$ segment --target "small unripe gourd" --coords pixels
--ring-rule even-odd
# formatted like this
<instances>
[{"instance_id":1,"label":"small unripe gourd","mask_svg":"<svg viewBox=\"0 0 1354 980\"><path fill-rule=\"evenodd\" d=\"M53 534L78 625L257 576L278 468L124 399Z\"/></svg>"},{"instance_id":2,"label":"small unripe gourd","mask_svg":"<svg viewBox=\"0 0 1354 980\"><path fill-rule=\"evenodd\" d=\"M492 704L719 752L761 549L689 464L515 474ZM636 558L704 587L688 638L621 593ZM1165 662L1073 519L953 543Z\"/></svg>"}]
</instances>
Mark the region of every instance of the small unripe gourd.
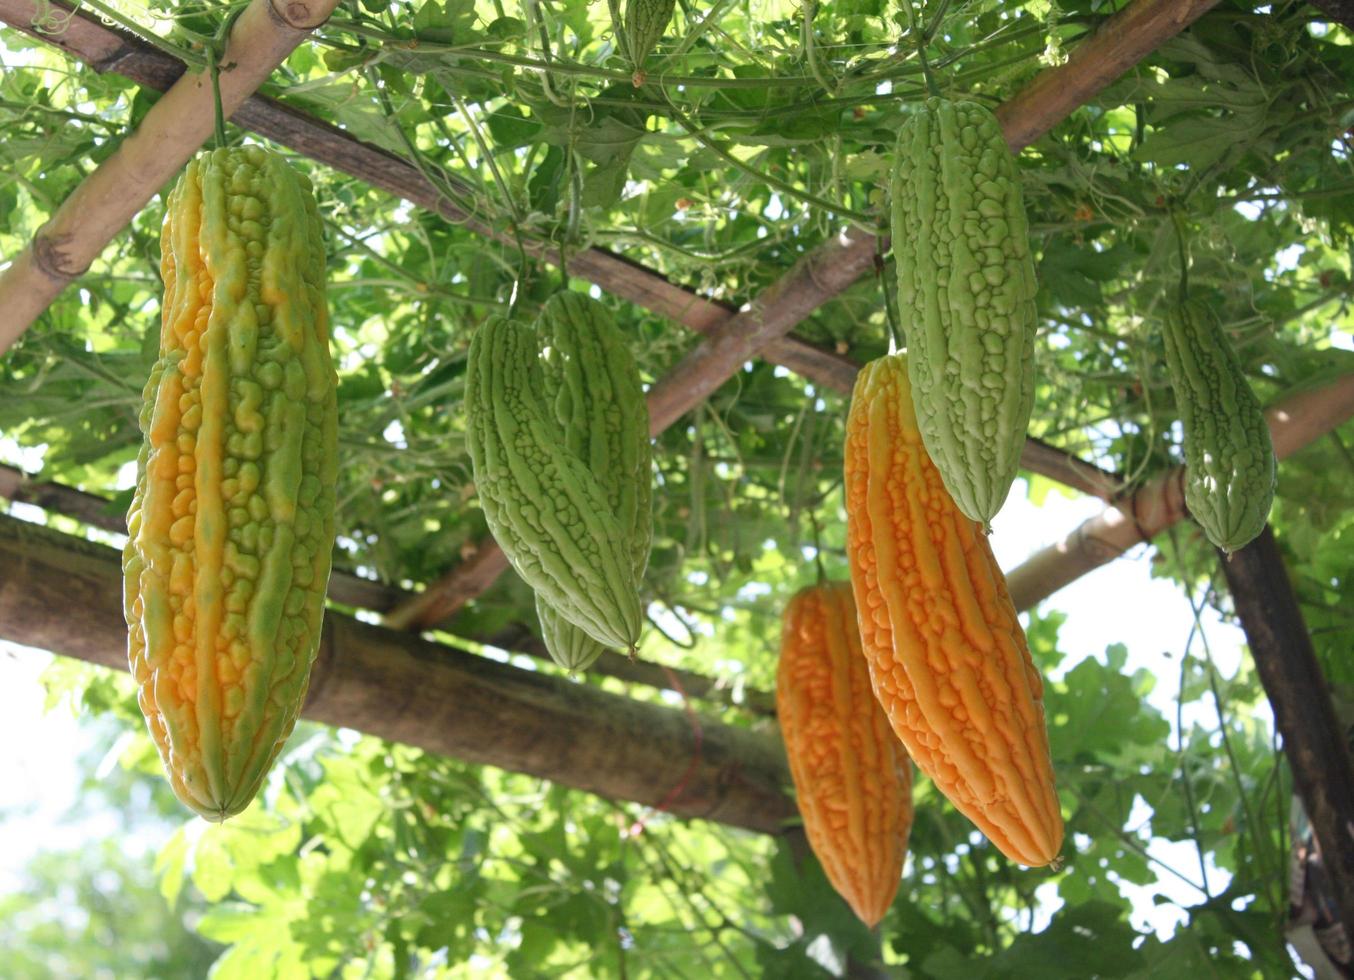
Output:
<instances>
[{"instance_id":1,"label":"small unripe gourd","mask_svg":"<svg viewBox=\"0 0 1354 980\"><path fill-rule=\"evenodd\" d=\"M604 487L583 461L569 449L564 431L543 400L544 383L535 332L507 318L491 318L476 331L469 350L465 382L466 429L476 488L490 530L516 572L557 613L603 645L633 650L640 636L642 620L630 537L612 510Z\"/></svg>"},{"instance_id":2,"label":"small unripe gourd","mask_svg":"<svg viewBox=\"0 0 1354 980\"><path fill-rule=\"evenodd\" d=\"M1185 458L1185 502L1212 544L1229 554L1251 542L1263 530L1271 507L1276 481L1276 466L1270 435L1260 404L1245 377L1239 361L1213 312L1201 302L1188 301L1168 311L1163 327L1167 365L1181 420Z\"/></svg>"}]
</instances>

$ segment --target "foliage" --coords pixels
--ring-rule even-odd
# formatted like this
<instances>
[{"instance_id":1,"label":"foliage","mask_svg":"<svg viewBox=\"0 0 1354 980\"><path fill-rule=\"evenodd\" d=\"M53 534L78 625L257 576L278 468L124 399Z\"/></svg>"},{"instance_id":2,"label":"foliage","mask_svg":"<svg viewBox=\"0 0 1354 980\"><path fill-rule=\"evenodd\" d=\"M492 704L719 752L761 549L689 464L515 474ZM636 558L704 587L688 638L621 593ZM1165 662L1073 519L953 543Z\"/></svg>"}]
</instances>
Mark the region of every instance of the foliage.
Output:
<instances>
[{"instance_id":1,"label":"foliage","mask_svg":"<svg viewBox=\"0 0 1354 980\"><path fill-rule=\"evenodd\" d=\"M1022 871L1000 857L921 779L906 879L874 945L813 863L779 843L312 726L296 731L257 805L221 829L186 823L159 859L162 890L211 903L197 933L228 948L215 975L819 976L882 957L897 976L1268 977L1293 973L1281 936L1289 787L1254 673L1220 674L1200 640L1179 653L1178 678L1128 670L1127 651L1059 650L1057 615L1031 620L1031 653L1046 675L1050 741L1071 847L1062 871ZM340 406L339 566L405 585L433 581L487 534L472 486L460 407L469 337L493 313L532 315L562 279L528 247L543 241L567 262L588 244L612 249L714 299L742 305L845 224L878 229L895 131L925 89L918 40L939 89L996 106L1068 51L1115 6L1101 0L896 4L867 0L682 2L636 89L602 3L349 0L273 77L268 94L417 163L445 199L501 235L491 240L335 171L296 158L315 186L325 227ZM1189 238L1191 290L1218 313L1262 404L1350 371L1351 233L1354 229L1354 43L1307 6L1284 1L1262 9L1227 0L1019 156L1040 289L1033 434L1139 483L1182 457L1157 322L1179 282L1177 228ZM846 575L841 485L844 397L759 360L656 440L655 539L645 586L652 627L639 655L765 691L773 685L779 611L805 578L805 549L814 541L830 576ZM140 391L156 351L160 204L151 204L0 362L0 433L43 456L43 475L128 501ZM0 256L11 257L154 99L123 78L76 67L60 53L9 29L0 30ZM1349 691L1354 574L1350 426L1281 465L1274 522L1331 678ZM863 363L887 349L886 266L800 324L799 336ZM85 0L84 8L127 24L196 66L225 9L152 0ZM1185 525L1158 541L1153 564L1196 604L1230 611L1211 548ZM662 376L695 342L694 334L630 305L607 299L647 382ZM507 575L451 623L451 633L474 644L533 618L531 592ZM81 670L53 683L139 730L124 695ZM1184 926L1165 939L1148 933L1126 896L1176 905ZM148 739L138 733L123 757L147 788L158 784ZM41 936L4 912L6 947L41 951ZM1146 696L1180 684L1180 711L1163 717ZM728 724L768 726L747 712L724 708ZM155 900L129 884L128 903L143 911Z\"/></svg>"}]
</instances>

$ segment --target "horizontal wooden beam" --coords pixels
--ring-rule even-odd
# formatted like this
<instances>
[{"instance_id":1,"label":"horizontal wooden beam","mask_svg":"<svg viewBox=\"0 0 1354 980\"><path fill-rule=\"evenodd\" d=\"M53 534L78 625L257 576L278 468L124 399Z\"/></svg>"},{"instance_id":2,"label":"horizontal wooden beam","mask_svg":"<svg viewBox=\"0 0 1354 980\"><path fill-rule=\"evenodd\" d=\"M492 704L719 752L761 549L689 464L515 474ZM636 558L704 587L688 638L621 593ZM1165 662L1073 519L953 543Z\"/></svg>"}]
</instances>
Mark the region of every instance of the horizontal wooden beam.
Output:
<instances>
[{"instance_id":1,"label":"horizontal wooden beam","mask_svg":"<svg viewBox=\"0 0 1354 980\"><path fill-rule=\"evenodd\" d=\"M1187 517L1183 493L1183 467L1176 467L1148 480L1130 495L1086 521L1062 539L1035 553L1007 575L1009 591L1018 610L1027 610L1065 586ZM1290 395L1265 411L1276 456L1283 460L1354 416L1354 373L1318 387Z\"/></svg>"},{"instance_id":2,"label":"horizontal wooden beam","mask_svg":"<svg viewBox=\"0 0 1354 980\"><path fill-rule=\"evenodd\" d=\"M531 775L614 799L632 801L683 817L696 817L757 831L777 834L796 813L780 742L776 737L609 693L556 676L499 663L406 634L372 626L330 611L303 716L456 758ZM114 549L0 515L0 638L117 669L127 669L119 552Z\"/></svg>"},{"instance_id":3,"label":"horizontal wooden beam","mask_svg":"<svg viewBox=\"0 0 1354 980\"><path fill-rule=\"evenodd\" d=\"M733 690L731 685L705 675L644 660L636 660L608 651L589 669L590 673L664 690L715 703L731 705L754 714L769 715L775 714L774 698L769 692L747 689ZM52 481L37 480L18 468L0 463L0 498L31 505L112 533L126 534L125 517L107 498ZM335 569L330 576L328 600L343 605L382 613L415 596L404 589ZM526 626L517 624L487 636L461 636L462 639L551 662L542 640Z\"/></svg>"}]
</instances>

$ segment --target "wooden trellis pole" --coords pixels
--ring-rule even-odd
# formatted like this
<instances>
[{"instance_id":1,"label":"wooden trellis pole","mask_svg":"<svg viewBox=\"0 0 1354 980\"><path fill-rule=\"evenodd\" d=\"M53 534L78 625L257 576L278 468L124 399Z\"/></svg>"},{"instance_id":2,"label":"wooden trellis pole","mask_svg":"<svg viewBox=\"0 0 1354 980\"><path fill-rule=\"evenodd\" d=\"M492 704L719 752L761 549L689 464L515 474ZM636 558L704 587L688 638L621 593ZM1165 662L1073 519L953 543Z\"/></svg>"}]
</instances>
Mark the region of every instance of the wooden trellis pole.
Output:
<instances>
[{"instance_id":1,"label":"wooden trellis pole","mask_svg":"<svg viewBox=\"0 0 1354 980\"><path fill-rule=\"evenodd\" d=\"M746 689L735 692L715 678L679 668L672 668L606 651L589 669L589 673L612 677L622 681L677 692L692 698L736 706L753 714L774 715L774 697L768 692ZM108 499L57 483L30 479L22 470L0 463L0 498L39 507L51 513L63 515L100 529L120 534L126 534L125 515L112 509ZM331 574L327 594L330 602L384 613L412 595L400 588L336 570ZM540 638L524 626L510 626L491 635L467 635L462 638L552 663Z\"/></svg>"},{"instance_id":2,"label":"wooden trellis pole","mask_svg":"<svg viewBox=\"0 0 1354 980\"><path fill-rule=\"evenodd\" d=\"M1267 525L1259 538L1229 557L1221 557L1223 570L1261 682L1274 711L1276 725L1294 777L1295 788L1310 821L1347 936L1354 937L1354 766L1344 732L1336 720L1329 691L1271 529Z\"/></svg>"},{"instance_id":3,"label":"wooden trellis pole","mask_svg":"<svg viewBox=\"0 0 1354 980\"><path fill-rule=\"evenodd\" d=\"M149 200L210 137L216 120L212 80L204 73L183 75L147 113L139 126L83 181L42 228L28 248L0 274L0 354L7 350L63 289L85 272L95 258ZM228 117L312 30L329 16L338 0L288 0L282 7L271 0L252 0L234 25L221 60L219 87L223 111ZM38 9L28 2L30 19Z\"/></svg>"},{"instance_id":4,"label":"wooden trellis pole","mask_svg":"<svg viewBox=\"0 0 1354 980\"><path fill-rule=\"evenodd\" d=\"M326 612L324 635L303 716L411 745L436 753L532 775L611 798L630 800L683 817L697 817L761 832L778 833L796 814L781 746L777 737L617 695L551 675L510 666L400 633L365 624L331 611ZM116 550L0 515L0 637L116 669L127 670L126 629L122 612L120 555Z\"/></svg>"}]
</instances>

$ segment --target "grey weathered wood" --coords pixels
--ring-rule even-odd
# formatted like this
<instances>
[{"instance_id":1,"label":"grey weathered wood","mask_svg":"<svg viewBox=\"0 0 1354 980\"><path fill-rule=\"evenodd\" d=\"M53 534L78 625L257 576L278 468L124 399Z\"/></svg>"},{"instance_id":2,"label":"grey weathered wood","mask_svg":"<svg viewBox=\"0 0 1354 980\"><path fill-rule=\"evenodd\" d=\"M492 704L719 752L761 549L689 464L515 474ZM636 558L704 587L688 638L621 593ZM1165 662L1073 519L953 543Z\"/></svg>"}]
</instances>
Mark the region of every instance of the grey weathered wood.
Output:
<instances>
[{"instance_id":1,"label":"grey weathered wood","mask_svg":"<svg viewBox=\"0 0 1354 980\"><path fill-rule=\"evenodd\" d=\"M303 716L462 759L526 773L607 797L657 806L680 817L695 817L775 834L795 813L781 744L772 736L698 717L699 736L686 712L629 699L555 676L514 667L329 612ZM122 615L120 556L116 550L8 517L0 517L0 638L115 668L126 670L126 630Z\"/></svg>"},{"instance_id":2,"label":"grey weathered wood","mask_svg":"<svg viewBox=\"0 0 1354 980\"><path fill-rule=\"evenodd\" d=\"M1275 722L1300 797L1320 849L1322 864L1336 899L1347 936L1354 936L1354 769L1346 734L1338 723L1328 687L1272 531L1268 524L1257 539L1228 557L1218 553L1259 677L1274 711Z\"/></svg>"}]
</instances>

